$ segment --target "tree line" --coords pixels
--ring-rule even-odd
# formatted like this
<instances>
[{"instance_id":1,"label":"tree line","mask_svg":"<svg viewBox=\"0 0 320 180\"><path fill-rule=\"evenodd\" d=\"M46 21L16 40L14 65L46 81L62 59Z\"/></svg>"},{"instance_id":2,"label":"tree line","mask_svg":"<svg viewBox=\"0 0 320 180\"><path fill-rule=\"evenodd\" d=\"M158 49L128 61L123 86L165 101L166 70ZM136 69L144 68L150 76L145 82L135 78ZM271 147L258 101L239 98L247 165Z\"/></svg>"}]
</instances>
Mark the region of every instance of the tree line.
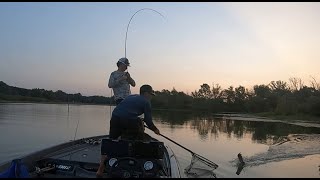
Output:
<instances>
[{"instance_id":1,"label":"tree line","mask_svg":"<svg viewBox=\"0 0 320 180\"><path fill-rule=\"evenodd\" d=\"M2 81L0 81L0 100L5 101L15 101L19 102L23 101L30 102L47 102L62 103L91 104L110 104L112 100L113 99L109 97L97 96L84 96L79 93L72 94L68 94L60 90L53 92L52 90L48 90L36 88L29 90L31 89L27 89L16 87L10 86L5 83Z\"/></svg>"},{"instance_id":2,"label":"tree line","mask_svg":"<svg viewBox=\"0 0 320 180\"><path fill-rule=\"evenodd\" d=\"M300 78L290 78L289 82L281 81L272 81L268 84L255 85L251 90L242 86L235 87L231 86L226 89L222 89L220 85L213 83L211 87L206 83L200 85L200 89L196 90L189 95L182 92L177 92L174 88L170 91L166 90L158 91L156 92L157 96L152 101L153 107L168 109L189 109L207 112L233 112L254 113L271 112L275 114L284 115L306 114L320 116L320 84L312 77L311 85L307 86Z\"/></svg>"},{"instance_id":3,"label":"tree line","mask_svg":"<svg viewBox=\"0 0 320 180\"><path fill-rule=\"evenodd\" d=\"M320 116L320 85L313 77L310 86L305 85L303 81L299 78L290 78L289 82L281 81L272 81L268 84L255 85L250 89L240 86L236 87L230 86L225 90L218 84L211 84L203 83L198 90L196 90L190 94L178 91L174 88L170 91L165 89L155 92L156 96L152 100L152 106L156 109L179 110L188 110L208 112L233 112L252 113L271 112L277 114L283 115L306 114ZM95 96L83 96L79 93L73 94L68 94L60 90L55 92L42 89L26 89L9 86L0 80L0 100L5 101L21 101L75 103L96 104L106 104L104 105L114 104L113 97Z\"/></svg>"}]
</instances>

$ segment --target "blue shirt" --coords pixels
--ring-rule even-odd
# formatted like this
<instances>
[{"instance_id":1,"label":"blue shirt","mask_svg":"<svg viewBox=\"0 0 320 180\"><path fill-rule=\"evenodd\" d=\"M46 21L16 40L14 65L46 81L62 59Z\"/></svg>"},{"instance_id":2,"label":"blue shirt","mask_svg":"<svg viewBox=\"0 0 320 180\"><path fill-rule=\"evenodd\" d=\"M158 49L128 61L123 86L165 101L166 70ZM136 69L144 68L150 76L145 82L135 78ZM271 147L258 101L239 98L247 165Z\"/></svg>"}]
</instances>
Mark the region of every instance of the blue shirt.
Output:
<instances>
[{"instance_id":1,"label":"blue shirt","mask_svg":"<svg viewBox=\"0 0 320 180\"><path fill-rule=\"evenodd\" d=\"M156 128L152 121L151 108L151 104L149 100L142 95L129 95L119 104L116 107L113 111L112 115L116 116L122 119L137 119L140 115L144 114L144 120L149 128L153 130Z\"/></svg>"}]
</instances>

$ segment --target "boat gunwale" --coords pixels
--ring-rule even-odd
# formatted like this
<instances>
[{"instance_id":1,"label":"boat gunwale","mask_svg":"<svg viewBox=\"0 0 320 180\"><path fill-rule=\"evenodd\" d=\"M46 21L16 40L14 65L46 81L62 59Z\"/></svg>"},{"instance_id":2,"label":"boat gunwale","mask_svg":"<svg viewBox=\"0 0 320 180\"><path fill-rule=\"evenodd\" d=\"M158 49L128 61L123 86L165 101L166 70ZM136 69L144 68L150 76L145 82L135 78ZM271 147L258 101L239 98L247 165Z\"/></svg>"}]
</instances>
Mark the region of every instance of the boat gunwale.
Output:
<instances>
[{"instance_id":1,"label":"boat gunwale","mask_svg":"<svg viewBox=\"0 0 320 180\"><path fill-rule=\"evenodd\" d=\"M44 149L36 151L26 155L24 155L18 158L13 158L16 159L21 159L26 166L29 167L33 166L34 164L32 163L34 159L36 159L40 160L49 155L51 155L54 153L59 152L60 149L64 150L67 147L71 147L75 145L79 144L86 140L93 139L99 139L104 137L108 137L108 135L99 135L97 136L93 136L85 138L78 139L73 141L74 140L72 140L68 142L64 142L59 144L53 145ZM0 171L3 171L10 167L11 163L13 159L0 164ZM32 169L29 169L29 171L32 171Z\"/></svg>"}]
</instances>

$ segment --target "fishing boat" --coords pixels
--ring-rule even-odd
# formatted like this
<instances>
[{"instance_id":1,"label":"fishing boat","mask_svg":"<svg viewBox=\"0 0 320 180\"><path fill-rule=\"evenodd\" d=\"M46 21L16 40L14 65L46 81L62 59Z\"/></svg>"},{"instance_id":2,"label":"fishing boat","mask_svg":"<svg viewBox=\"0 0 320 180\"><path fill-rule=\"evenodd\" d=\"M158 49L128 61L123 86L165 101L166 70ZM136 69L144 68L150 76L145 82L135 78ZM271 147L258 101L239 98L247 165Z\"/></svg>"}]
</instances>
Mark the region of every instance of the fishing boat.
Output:
<instances>
[{"instance_id":1,"label":"fishing boat","mask_svg":"<svg viewBox=\"0 0 320 180\"><path fill-rule=\"evenodd\" d=\"M42 178L96 178L96 173L99 166L100 158L101 154L108 156L105 162L105 169L103 177L134 178L182 178L179 164L177 159L171 148L160 141L152 137L148 140L128 140L124 139L114 140L110 139L107 135L102 135L85 138L63 143L49 148L32 153L21 158L10 161L0 165L0 177L19 177Z\"/></svg>"}]
</instances>

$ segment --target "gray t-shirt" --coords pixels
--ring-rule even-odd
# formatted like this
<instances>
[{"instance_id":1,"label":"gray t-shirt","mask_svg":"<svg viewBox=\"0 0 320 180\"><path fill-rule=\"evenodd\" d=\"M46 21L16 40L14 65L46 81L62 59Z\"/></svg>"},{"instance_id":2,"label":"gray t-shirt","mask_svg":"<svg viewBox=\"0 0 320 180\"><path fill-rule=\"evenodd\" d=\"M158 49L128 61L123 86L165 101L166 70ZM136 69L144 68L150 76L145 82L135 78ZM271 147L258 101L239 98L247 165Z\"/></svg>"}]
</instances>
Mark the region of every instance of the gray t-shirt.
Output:
<instances>
[{"instance_id":1,"label":"gray t-shirt","mask_svg":"<svg viewBox=\"0 0 320 180\"><path fill-rule=\"evenodd\" d=\"M120 99L124 99L129 95L131 94L130 87L130 85L127 80L120 80L123 75L127 72L115 71L111 73L110 76L108 84L109 87L113 89L113 93L114 93L115 100Z\"/></svg>"}]
</instances>

